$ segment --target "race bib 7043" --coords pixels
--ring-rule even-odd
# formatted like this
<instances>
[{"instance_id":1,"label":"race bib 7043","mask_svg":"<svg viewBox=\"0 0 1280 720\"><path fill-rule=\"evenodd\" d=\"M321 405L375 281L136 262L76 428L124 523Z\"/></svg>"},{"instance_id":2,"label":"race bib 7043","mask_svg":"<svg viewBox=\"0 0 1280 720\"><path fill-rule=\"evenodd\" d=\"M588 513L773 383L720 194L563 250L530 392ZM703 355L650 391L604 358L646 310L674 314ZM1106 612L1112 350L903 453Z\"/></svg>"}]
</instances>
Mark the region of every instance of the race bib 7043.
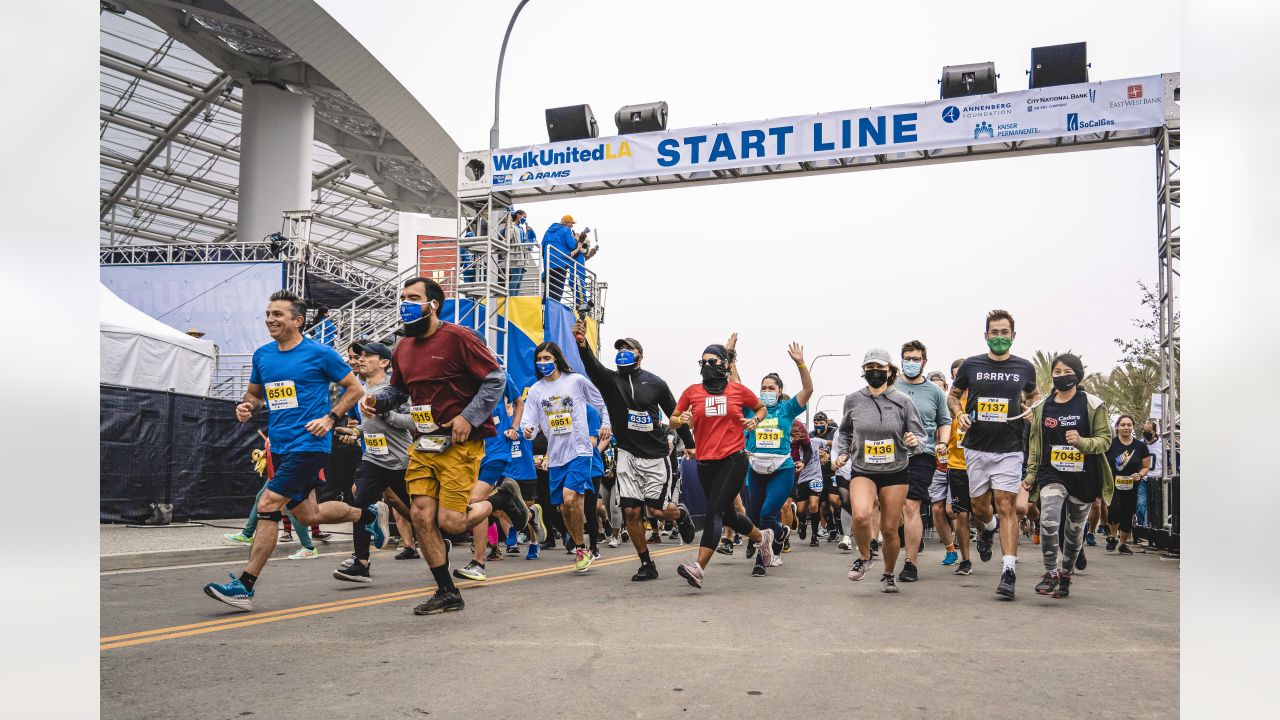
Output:
<instances>
[{"instance_id":1,"label":"race bib 7043","mask_svg":"<svg viewBox=\"0 0 1280 720\"><path fill-rule=\"evenodd\" d=\"M1061 472L1079 473L1084 471L1084 455L1082 451L1070 445L1053 445L1050 449L1050 463L1053 468Z\"/></svg>"},{"instance_id":2,"label":"race bib 7043","mask_svg":"<svg viewBox=\"0 0 1280 720\"><path fill-rule=\"evenodd\" d=\"M298 398L295 383L290 380L284 380L265 384L266 398L269 410L274 411L299 407Z\"/></svg>"}]
</instances>

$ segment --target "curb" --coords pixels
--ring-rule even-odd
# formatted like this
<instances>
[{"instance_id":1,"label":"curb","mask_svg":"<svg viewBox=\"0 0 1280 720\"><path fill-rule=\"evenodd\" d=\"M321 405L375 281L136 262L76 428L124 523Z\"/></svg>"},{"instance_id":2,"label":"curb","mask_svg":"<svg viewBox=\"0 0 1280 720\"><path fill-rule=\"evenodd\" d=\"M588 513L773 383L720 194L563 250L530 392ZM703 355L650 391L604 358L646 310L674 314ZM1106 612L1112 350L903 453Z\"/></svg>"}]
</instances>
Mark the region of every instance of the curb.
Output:
<instances>
[{"instance_id":1,"label":"curb","mask_svg":"<svg viewBox=\"0 0 1280 720\"><path fill-rule=\"evenodd\" d=\"M231 562L248 559L249 547L241 545L224 547L189 548L158 551L106 554L100 556L100 572L177 566L204 563ZM315 547L323 553L353 553L353 543L350 539L325 542L315 542ZM278 544L270 559L285 559L299 548L296 542Z\"/></svg>"}]
</instances>

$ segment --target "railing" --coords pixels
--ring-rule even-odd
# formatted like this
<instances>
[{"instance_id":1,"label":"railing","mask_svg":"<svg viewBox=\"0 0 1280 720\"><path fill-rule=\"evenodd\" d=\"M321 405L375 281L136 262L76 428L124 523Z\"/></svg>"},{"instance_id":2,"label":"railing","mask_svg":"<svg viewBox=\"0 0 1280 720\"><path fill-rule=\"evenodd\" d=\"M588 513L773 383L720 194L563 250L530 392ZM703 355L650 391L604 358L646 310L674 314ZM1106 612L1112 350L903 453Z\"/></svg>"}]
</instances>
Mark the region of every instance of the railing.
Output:
<instances>
[{"instance_id":1,"label":"railing","mask_svg":"<svg viewBox=\"0 0 1280 720\"><path fill-rule=\"evenodd\" d=\"M252 353L241 354L219 353L216 358L215 368L209 393L210 397L239 400L244 394L248 386L251 373Z\"/></svg>"},{"instance_id":2,"label":"railing","mask_svg":"<svg viewBox=\"0 0 1280 720\"><path fill-rule=\"evenodd\" d=\"M386 342L401 325L398 309L399 295L405 280L417 276L417 268L410 268L376 285L346 304L330 312L330 318L338 328L334 347L343 352L351 343L363 340Z\"/></svg>"},{"instance_id":3,"label":"railing","mask_svg":"<svg viewBox=\"0 0 1280 720\"><path fill-rule=\"evenodd\" d=\"M546 272L544 297L549 301L557 302L581 314L586 314L600 322L604 320L604 309L607 284L600 282L594 272L586 269L584 265L578 265L576 261L558 248L547 246L544 253Z\"/></svg>"}]
</instances>

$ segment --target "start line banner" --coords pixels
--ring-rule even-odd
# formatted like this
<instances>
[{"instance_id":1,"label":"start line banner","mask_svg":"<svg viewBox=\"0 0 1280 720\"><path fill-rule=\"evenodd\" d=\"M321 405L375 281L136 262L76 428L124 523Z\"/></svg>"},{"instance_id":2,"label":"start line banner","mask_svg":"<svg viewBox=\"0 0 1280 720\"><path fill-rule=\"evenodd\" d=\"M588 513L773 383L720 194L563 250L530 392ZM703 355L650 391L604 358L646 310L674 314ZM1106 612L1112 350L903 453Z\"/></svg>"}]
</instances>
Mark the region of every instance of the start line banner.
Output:
<instances>
[{"instance_id":1,"label":"start line banner","mask_svg":"<svg viewBox=\"0 0 1280 720\"><path fill-rule=\"evenodd\" d=\"M1165 123L1165 81L1158 76L1063 86L769 120L572 141L491 151L490 186L496 191L563 185L573 182L611 180L875 155L1154 128Z\"/></svg>"}]
</instances>

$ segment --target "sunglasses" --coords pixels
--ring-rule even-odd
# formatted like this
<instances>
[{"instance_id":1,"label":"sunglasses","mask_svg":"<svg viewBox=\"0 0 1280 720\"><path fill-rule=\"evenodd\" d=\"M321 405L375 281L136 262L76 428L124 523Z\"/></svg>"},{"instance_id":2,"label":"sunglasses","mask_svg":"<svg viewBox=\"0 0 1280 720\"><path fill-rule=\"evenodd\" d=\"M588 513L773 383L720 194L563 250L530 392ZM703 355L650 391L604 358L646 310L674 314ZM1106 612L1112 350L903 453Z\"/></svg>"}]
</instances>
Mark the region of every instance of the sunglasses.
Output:
<instances>
[{"instance_id":1,"label":"sunglasses","mask_svg":"<svg viewBox=\"0 0 1280 720\"><path fill-rule=\"evenodd\" d=\"M701 360L698 362L699 366L719 366L724 365L722 361L718 359L713 359L709 360Z\"/></svg>"}]
</instances>

